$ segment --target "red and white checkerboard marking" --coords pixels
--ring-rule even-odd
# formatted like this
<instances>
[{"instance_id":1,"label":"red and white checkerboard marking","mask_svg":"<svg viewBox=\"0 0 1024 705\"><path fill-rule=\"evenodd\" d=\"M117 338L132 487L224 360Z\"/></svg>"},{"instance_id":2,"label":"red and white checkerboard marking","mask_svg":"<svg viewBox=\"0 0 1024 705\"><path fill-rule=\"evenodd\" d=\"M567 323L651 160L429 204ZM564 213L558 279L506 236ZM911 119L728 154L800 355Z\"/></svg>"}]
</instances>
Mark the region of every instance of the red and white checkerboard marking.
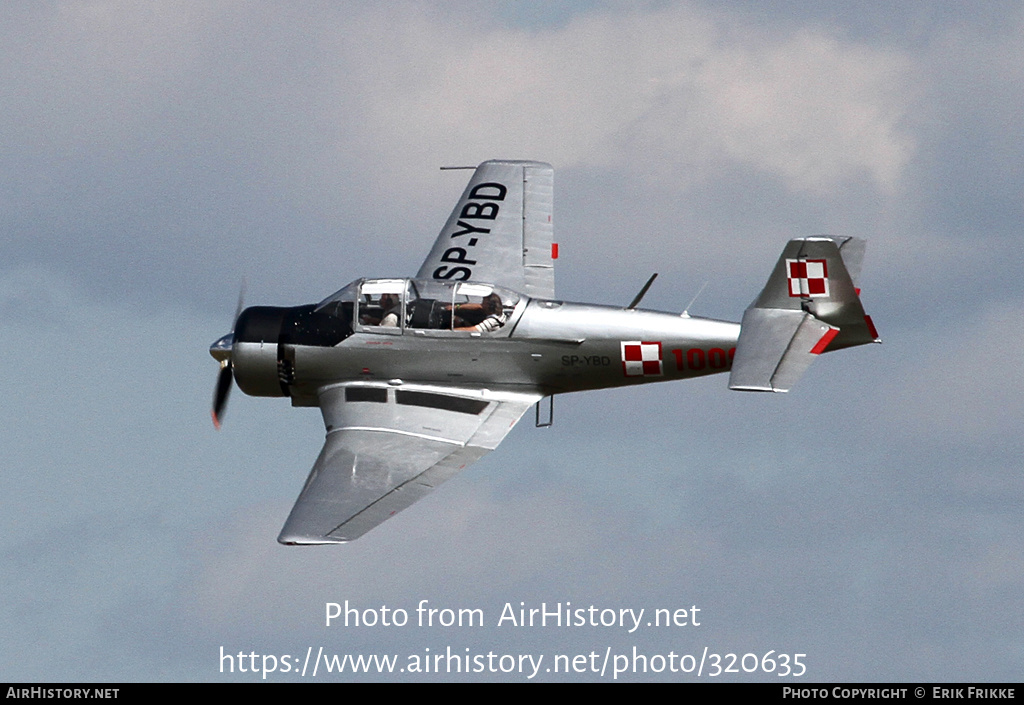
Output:
<instances>
[{"instance_id":1,"label":"red and white checkerboard marking","mask_svg":"<svg viewBox=\"0 0 1024 705\"><path fill-rule=\"evenodd\" d=\"M786 259L789 297L829 297L829 282L827 268L827 261L823 259Z\"/></svg>"},{"instance_id":2,"label":"red and white checkerboard marking","mask_svg":"<svg viewBox=\"0 0 1024 705\"><path fill-rule=\"evenodd\" d=\"M663 376L663 370L661 342L621 341L622 360L624 375L628 377L641 376Z\"/></svg>"}]
</instances>

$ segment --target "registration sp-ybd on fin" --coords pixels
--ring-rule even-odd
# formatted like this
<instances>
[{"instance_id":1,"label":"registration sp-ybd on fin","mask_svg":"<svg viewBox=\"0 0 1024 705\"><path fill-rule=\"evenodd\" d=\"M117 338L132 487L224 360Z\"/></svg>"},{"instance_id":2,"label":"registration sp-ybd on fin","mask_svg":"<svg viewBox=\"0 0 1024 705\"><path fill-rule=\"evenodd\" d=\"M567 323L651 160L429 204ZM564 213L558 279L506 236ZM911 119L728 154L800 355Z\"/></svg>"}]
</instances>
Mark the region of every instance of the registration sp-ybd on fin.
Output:
<instances>
[{"instance_id":1,"label":"registration sp-ybd on fin","mask_svg":"<svg viewBox=\"0 0 1024 705\"><path fill-rule=\"evenodd\" d=\"M547 163L493 159L479 165L419 271L411 278L359 279L317 304L293 307L239 307L232 331L209 348L222 367L214 398L213 419L219 427L233 379L247 395L289 397L294 406L319 406L327 430L324 446L278 539L285 544L339 543L355 539L405 508L497 446L530 407L537 404L536 425L551 423L551 398L556 394L728 373L730 389L786 392L821 353L880 340L861 303L856 285L865 245L855 238L809 237L788 241L764 288L737 323L636 308L651 281L626 308L561 301L555 297L554 266L558 251L552 235L553 169Z\"/></svg>"}]
</instances>

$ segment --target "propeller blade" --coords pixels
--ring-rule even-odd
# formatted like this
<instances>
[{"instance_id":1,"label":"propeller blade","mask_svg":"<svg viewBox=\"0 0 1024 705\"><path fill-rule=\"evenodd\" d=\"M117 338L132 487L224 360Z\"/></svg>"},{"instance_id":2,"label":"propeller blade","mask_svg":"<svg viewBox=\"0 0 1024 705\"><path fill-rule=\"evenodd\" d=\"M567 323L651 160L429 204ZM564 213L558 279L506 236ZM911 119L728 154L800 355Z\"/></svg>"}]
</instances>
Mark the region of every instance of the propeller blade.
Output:
<instances>
[{"instance_id":1,"label":"propeller blade","mask_svg":"<svg viewBox=\"0 0 1024 705\"><path fill-rule=\"evenodd\" d=\"M219 430L233 382L233 377L232 366L230 360L226 360L222 362L214 397L212 410L211 414L215 428Z\"/></svg>"},{"instance_id":2,"label":"propeller blade","mask_svg":"<svg viewBox=\"0 0 1024 705\"><path fill-rule=\"evenodd\" d=\"M246 292L247 284L246 279L243 277L240 288L235 314L233 320L231 332L233 333L239 317L243 309L244 300Z\"/></svg>"},{"instance_id":3,"label":"propeller blade","mask_svg":"<svg viewBox=\"0 0 1024 705\"><path fill-rule=\"evenodd\" d=\"M247 281L243 278L240 288L236 310L232 324L231 332L217 340L210 348L211 355L220 362L221 368L215 390L211 414L214 426L219 430L233 383L233 372L231 356L233 351L234 339L234 332L240 315L243 309Z\"/></svg>"}]
</instances>

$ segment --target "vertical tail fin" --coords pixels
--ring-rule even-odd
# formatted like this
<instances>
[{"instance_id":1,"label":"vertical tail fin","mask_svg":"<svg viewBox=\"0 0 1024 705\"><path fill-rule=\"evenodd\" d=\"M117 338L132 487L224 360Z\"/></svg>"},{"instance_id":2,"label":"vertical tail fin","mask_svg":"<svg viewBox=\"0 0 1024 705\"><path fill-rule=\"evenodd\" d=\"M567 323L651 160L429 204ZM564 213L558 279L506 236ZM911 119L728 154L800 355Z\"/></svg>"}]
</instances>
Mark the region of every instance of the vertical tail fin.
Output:
<instances>
[{"instance_id":1,"label":"vertical tail fin","mask_svg":"<svg viewBox=\"0 0 1024 705\"><path fill-rule=\"evenodd\" d=\"M865 248L864 240L821 236L791 240L786 246L765 287L744 314L730 379L730 389L753 391L788 391L818 355L823 352L880 341L869 317L865 314L854 279L858 275Z\"/></svg>"}]
</instances>

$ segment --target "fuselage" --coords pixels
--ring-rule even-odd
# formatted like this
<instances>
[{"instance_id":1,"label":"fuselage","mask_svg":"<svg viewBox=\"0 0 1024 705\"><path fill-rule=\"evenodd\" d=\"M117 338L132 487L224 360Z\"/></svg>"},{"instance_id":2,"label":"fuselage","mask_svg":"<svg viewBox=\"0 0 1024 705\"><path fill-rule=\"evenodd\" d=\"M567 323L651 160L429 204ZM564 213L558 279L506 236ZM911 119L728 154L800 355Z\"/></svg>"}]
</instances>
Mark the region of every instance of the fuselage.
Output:
<instances>
[{"instance_id":1,"label":"fuselage","mask_svg":"<svg viewBox=\"0 0 1024 705\"><path fill-rule=\"evenodd\" d=\"M411 310L397 327L360 324L359 309L348 309L348 319L337 325L350 328L323 334L324 322L316 323L313 307L264 310L285 312L266 316L269 321L250 325L235 338L232 354L236 380L245 393L261 396L291 396L294 405L316 405L318 389L337 382L354 380L429 383L472 388L538 392L544 395L691 378L730 370L740 328L740 324L671 313L518 297L502 326L491 333L431 327L411 327ZM288 324L300 312L301 323Z\"/></svg>"}]
</instances>

